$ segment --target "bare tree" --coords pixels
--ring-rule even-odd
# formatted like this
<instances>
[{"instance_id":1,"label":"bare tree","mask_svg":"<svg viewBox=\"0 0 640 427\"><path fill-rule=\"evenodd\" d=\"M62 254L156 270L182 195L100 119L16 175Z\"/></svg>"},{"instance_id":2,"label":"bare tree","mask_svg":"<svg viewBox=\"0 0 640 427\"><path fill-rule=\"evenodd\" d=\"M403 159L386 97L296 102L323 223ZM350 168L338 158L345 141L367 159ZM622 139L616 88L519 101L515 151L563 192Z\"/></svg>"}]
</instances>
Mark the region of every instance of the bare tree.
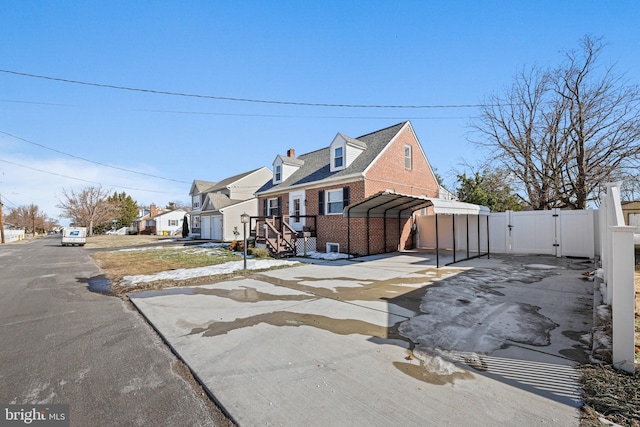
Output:
<instances>
[{"instance_id":1,"label":"bare tree","mask_svg":"<svg viewBox=\"0 0 640 427\"><path fill-rule=\"evenodd\" d=\"M38 230L43 232L48 229L49 223L48 219L44 213L40 211L37 205L32 204L30 205L21 205L11 210L5 219L6 222L17 227L25 229L26 232L34 235Z\"/></svg>"},{"instance_id":2,"label":"bare tree","mask_svg":"<svg viewBox=\"0 0 640 427\"><path fill-rule=\"evenodd\" d=\"M585 208L590 201L596 200L603 182L622 179L635 174L640 154L640 93L637 86L627 86L610 66L598 74L597 60L604 46L601 40L587 36L581 42L581 50L565 52L565 62L555 69L543 70L535 67L518 75L510 89L503 96L491 95L482 109L480 118L471 124L478 138L475 142L489 150L491 157L520 180L525 199L535 209L549 209L555 207Z\"/></svg>"},{"instance_id":3,"label":"bare tree","mask_svg":"<svg viewBox=\"0 0 640 427\"><path fill-rule=\"evenodd\" d=\"M87 227L89 236L93 235L93 229L98 226L111 223L118 216L118 205L109 201L109 190L102 189L102 187L85 187L82 191L76 192L72 189L68 191L64 189L62 190L63 198L59 200L58 206L63 212L63 216L70 218L75 225Z\"/></svg>"}]
</instances>

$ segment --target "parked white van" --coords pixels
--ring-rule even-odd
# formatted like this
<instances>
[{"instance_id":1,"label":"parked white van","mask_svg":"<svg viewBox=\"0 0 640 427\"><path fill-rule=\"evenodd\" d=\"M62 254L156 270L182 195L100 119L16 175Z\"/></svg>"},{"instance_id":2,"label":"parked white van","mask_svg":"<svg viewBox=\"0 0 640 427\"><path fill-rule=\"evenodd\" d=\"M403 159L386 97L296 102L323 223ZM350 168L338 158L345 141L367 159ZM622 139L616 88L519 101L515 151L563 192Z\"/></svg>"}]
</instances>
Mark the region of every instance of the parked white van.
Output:
<instances>
[{"instance_id":1,"label":"parked white van","mask_svg":"<svg viewBox=\"0 0 640 427\"><path fill-rule=\"evenodd\" d=\"M86 242L86 227L64 227L62 234L62 246L73 246L77 245L80 246L84 246Z\"/></svg>"}]
</instances>

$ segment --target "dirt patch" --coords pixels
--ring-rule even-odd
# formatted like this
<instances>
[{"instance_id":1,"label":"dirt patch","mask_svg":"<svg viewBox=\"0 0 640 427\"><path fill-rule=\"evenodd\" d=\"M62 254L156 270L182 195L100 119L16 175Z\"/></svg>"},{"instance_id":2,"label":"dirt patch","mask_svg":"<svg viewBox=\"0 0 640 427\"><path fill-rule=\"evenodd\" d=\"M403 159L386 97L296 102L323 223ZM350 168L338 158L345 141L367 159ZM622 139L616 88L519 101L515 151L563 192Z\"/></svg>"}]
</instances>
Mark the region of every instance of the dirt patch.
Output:
<instances>
[{"instance_id":1,"label":"dirt patch","mask_svg":"<svg viewBox=\"0 0 640 427\"><path fill-rule=\"evenodd\" d=\"M624 426L640 427L640 372L633 375L615 369L609 365L585 365L579 368L582 374L583 397L584 403L581 415L581 427L588 427L605 425L599 418L604 417L608 420Z\"/></svg>"}]
</instances>

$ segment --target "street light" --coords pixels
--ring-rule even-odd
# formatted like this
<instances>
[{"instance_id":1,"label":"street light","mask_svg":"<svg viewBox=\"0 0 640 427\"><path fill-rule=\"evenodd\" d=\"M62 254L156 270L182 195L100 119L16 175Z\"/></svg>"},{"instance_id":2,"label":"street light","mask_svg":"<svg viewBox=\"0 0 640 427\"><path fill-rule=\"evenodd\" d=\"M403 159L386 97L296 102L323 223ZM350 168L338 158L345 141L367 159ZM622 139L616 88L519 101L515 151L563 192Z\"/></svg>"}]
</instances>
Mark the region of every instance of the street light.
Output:
<instances>
[{"instance_id":1,"label":"street light","mask_svg":"<svg viewBox=\"0 0 640 427\"><path fill-rule=\"evenodd\" d=\"M244 270L248 269L247 268L247 239L246 234L247 228L247 224L250 220L250 217L246 212L241 215L241 222L243 225L243 234L244 242L243 246L244 252Z\"/></svg>"}]
</instances>

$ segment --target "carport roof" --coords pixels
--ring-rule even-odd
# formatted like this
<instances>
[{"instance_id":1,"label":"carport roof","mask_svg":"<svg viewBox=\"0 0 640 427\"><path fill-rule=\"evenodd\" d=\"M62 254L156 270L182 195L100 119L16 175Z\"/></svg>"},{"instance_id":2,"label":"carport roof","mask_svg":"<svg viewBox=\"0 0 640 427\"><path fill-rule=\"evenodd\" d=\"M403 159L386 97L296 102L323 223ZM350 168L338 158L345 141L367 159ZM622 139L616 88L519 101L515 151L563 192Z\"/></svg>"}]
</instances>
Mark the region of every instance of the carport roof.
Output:
<instances>
[{"instance_id":1,"label":"carport roof","mask_svg":"<svg viewBox=\"0 0 640 427\"><path fill-rule=\"evenodd\" d=\"M376 217L380 218L385 217L396 217L409 218L414 211L432 206L435 214L456 215L489 215L489 210L487 207L463 202L418 196L407 195L388 190L375 194L361 201L345 207L343 213L345 217L350 218Z\"/></svg>"}]
</instances>

